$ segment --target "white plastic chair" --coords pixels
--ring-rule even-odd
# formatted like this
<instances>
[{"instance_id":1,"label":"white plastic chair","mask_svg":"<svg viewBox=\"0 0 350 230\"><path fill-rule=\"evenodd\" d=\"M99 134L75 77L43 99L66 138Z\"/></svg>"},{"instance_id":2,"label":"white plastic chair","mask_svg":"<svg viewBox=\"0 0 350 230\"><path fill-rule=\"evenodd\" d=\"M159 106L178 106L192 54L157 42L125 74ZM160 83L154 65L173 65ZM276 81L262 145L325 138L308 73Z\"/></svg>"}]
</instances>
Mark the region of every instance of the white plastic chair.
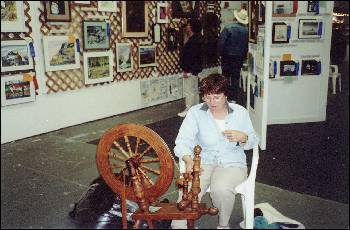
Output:
<instances>
[{"instance_id":1,"label":"white plastic chair","mask_svg":"<svg viewBox=\"0 0 350 230\"><path fill-rule=\"evenodd\" d=\"M332 84L333 94L336 94L336 81L338 77L339 80L339 92L341 92L341 73L339 73L338 69L338 65L330 65L329 72L329 78L332 78Z\"/></svg>"},{"instance_id":2,"label":"white plastic chair","mask_svg":"<svg viewBox=\"0 0 350 230\"><path fill-rule=\"evenodd\" d=\"M242 228L249 229L253 229L254 219L254 210L255 188L255 182L257 169L259 158L259 148L258 146L253 149L253 151L252 162L249 174L246 180L237 186L236 189L237 194L241 194L243 213L244 220L240 223L240 227ZM179 163L180 173L185 172L185 164L183 160L179 158ZM210 192L210 186L207 190L207 192Z\"/></svg>"}]
</instances>

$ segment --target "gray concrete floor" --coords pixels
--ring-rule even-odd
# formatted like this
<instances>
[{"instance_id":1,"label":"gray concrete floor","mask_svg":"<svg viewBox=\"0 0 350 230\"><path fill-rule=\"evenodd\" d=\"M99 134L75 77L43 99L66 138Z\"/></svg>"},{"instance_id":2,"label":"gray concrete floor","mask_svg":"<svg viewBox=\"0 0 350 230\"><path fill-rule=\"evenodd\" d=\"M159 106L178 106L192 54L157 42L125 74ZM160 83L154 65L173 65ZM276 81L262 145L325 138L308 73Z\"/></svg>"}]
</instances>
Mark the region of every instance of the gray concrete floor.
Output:
<instances>
[{"instance_id":1,"label":"gray concrete floor","mask_svg":"<svg viewBox=\"0 0 350 230\"><path fill-rule=\"evenodd\" d=\"M60 130L1 145L1 228L59 228L72 229L77 228L67 215L73 205L87 189L90 183L99 175L95 163L96 145L86 143L99 138L108 129L119 123L131 123L148 124L175 116L184 108L184 101L180 100L164 104L72 127L65 128ZM307 228L324 229L349 229L349 205L289 191L257 182L255 203L269 203L284 215L303 223ZM238 224L242 218L242 212L240 198L238 197L230 222L231 228L239 228ZM200 228L216 228L218 217L204 216L195 224ZM173 184L163 196L175 201L177 194ZM209 196L207 195L202 199L210 204Z\"/></svg>"}]
</instances>

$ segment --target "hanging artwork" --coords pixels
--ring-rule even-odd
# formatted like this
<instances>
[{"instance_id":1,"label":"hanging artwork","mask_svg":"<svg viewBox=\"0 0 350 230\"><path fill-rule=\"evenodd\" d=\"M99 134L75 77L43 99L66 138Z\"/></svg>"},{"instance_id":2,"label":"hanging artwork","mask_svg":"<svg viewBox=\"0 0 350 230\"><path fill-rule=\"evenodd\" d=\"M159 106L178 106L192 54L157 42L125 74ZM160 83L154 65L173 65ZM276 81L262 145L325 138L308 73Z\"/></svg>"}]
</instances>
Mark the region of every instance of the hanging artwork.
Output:
<instances>
[{"instance_id":1,"label":"hanging artwork","mask_svg":"<svg viewBox=\"0 0 350 230\"><path fill-rule=\"evenodd\" d=\"M169 19L168 14L168 3L157 3L157 23L167 23L169 22L168 17Z\"/></svg>"},{"instance_id":2,"label":"hanging artwork","mask_svg":"<svg viewBox=\"0 0 350 230\"><path fill-rule=\"evenodd\" d=\"M133 68L132 49L132 43L116 43L116 54L117 68L117 72L124 72L131 71Z\"/></svg>"},{"instance_id":3,"label":"hanging artwork","mask_svg":"<svg viewBox=\"0 0 350 230\"><path fill-rule=\"evenodd\" d=\"M172 6L171 4L172 10L172 18L187 18L198 17L199 13L199 2L197 1L172 1Z\"/></svg>"},{"instance_id":4,"label":"hanging artwork","mask_svg":"<svg viewBox=\"0 0 350 230\"><path fill-rule=\"evenodd\" d=\"M1 32L24 32L25 30L25 22L23 5L23 1L1 1Z\"/></svg>"},{"instance_id":5,"label":"hanging artwork","mask_svg":"<svg viewBox=\"0 0 350 230\"><path fill-rule=\"evenodd\" d=\"M84 59L84 70L85 84L92 84L110 81L114 80L113 79L113 62L112 53L109 51L102 51L98 52L88 52L84 53L83 57Z\"/></svg>"},{"instance_id":6,"label":"hanging artwork","mask_svg":"<svg viewBox=\"0 0 350 230\"><path fill-rule=\"evenodd\" d=\"M277 23L273 23L272 38L272 43L289 43L288 30L288 26L286 23L282 22L275 22Z\"/></svg>"},{"instance_id":7,"label":"hanging artwork","mask_svg":"<svg viewBox=\"0 0 350 230\"><path fill-rule=\"evenodd\" d=\"M139 48L139 67L145 67L152 66L156 66L156 46L154 45L140 45Z\"/></svg>"},{"instance_id":8,"label":"hanging artwork","mask_svg":"<svg viewBox=\"0 0 350 230\"><path fill-rule=\"evenodd\" d=\"M323 21L320 19L299 19L298 38L301 39L317 38L321 38L323 30Z\"/></svg>"},{"instance_id":9,"label":"hanging artwork","mask_svg":"<svg viewBox=\"0 0 350 230\"><path fill-rule=\"evenodd\" d=\"M144 1L122 1L122 36L125 37L147 37L148 35L148 10L147 3Z\"/></svg>"},{"instance_id":10,"label":"hanging artwork","mask_svg":"<svg viewBox=\"0 0 350 230\"><path fill-rule=\"evenodd\" d=\"M26 73L27 77L21 74L14 75L1 77L1 106L5 106L34 101L35 99L35 93L34 84L32 79L33 75L32 73Z\"/></svg>"},{"instance_id":11,"label":"hanging artwork","mask_svg":"<svg viewBox=\"0 0 350 230\"><path fill-rule=\"evenodd\" d=\"M98 5L97 9L99 10L97 11L112 12L116 12L117 10L116 1L97 1Z\"/></svg>"},{"instance_id":12,"label":"hanging artwork","mask_svg":"<svg viewBox=\"0 0 350 230\"><path fill-rule=\"evenodd\" d=\"M273 11L272 16L275 17L295 17L298 9L298 1L274 1L272 2L273 6Z\"/></svg>"},{"instance_id":13,"label":"hanging artwork","mask_svg":"<svg viewBox=\"0 0 350 230\"><path fill-rule=\"evenodd\" d=\"M258 32L258 21L259 9L258 7L259 1L249 1L249 32L249 42L256 43L257 36Z\"/></svg>"},{"instance_id":14,"label":"hanging artwork","mask_svg":"<svg viewBox=\"0 0 350 230\"><path fill-rule=\"evenodd\" d=\"M301 63L301 75L320 75L321 73L321 62L317 60L313 59L303 59Z\"/></svg>"},{"instance_id":15,"label":"hanging artwork","mask_svg":"<svg viewBox=\"0 0 350 230\"><path fill-rule=\"evenodd\" d=\"M316 13L319 9L319 1L306 1L308 2L307 5L307 12L312 12Z\"/></svg>"},{"instance_id":16,"label":"hanging artwork","mask_svg":"<svg viewBox=\"0 0 350 230\"><path fill-rule=\"evenodd\" d=\"M76 40L70 41L68 36L43 36L43 43L44 53L46 72L51 71L74 69L80 68L80 56L76 44Z\"/></svg>"},{"instance_id":17,"label":"hanging artwork","mask_svg":"<svg viewBox=\"0 0 350 230\"><path fill-rule=\"evenodd\" d=\"M70 5L69 1L44 1L43 5L44 3L46 21L50 22L54 21L61 22L66 22L71 21L71 18Z\"/></svg>"},{"instance_id":18,"label":"hanging artwork","mask_svg":"<svg viewBox=\"0 0 350 230\"><path fill-rule=\"evenodd\" d=\"M108 26L107 22L103 21L83 21L83 46L84 50L94 50L109 49L110 47L110 38L108 32Z\"/></svg>"},{"instance_id":19,"label":"hanging artwork","mask_svg":"<svg viewBox=\"0 0 350 230\"><path fill-rule=\"evenodd\" d=\"M170 51L176 50L178 47L178 33L176 29L174 28L168 28L167 31L167 50Z\"/></svg>"},{"instance_id":20,"label":"hanging artwork","mask_svg":"<svg viewBox=\"0 0 350 230\"><path fill-rule=\"evenodd\" d=\"M280 61L280 75L281 77L286 76L297 76L298 72L297 63L294 61Z\"/></svg>"},{"instance_id":21,"label":"hanging artwork","mask_svg":"<svg viewBox=\"0 0 350 230\"><path fill-rule=\"evenodd\" d=\"M28 70L33 69L33 59L30 52L29 42L26 40L7 40L5 41L1 41L1 72L15 71L24 70Z\"/></svg>"}]
</instances>

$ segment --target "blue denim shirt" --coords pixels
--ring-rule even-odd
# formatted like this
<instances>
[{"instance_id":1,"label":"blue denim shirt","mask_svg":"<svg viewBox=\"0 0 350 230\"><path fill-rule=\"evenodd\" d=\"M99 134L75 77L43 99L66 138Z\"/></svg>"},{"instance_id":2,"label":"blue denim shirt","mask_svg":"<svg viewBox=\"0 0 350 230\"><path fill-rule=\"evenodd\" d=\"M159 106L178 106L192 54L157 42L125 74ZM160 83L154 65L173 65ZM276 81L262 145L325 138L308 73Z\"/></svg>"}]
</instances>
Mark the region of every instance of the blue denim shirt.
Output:
<instances>
[{"instance_id":1,"label":"blue denim shirt","mask_svg":"<svg viewBox=\"0 0 350 230\"><path fill-rule=\"evenodd\" d=\"M225 125L227 130L238 130L243 132L248 135L248 142L244 145L237 145L237 142L231 142L227 141L217 125L213 116L206 103L201 103L190 108L181 126L177 137L175 141L175 146L174 151L176 156L180 159L185 155L189 155L193 158L193 150L196 145L200 145L202 149L201 154L201 164L216 164L223 167L234 166L244 168L246 168L246 156L244 151L255 147L258 143L258 138L256 135L251 122L248 111L243 107L237 104L227 103L229 112L225 119Z\"/></svg>"},{"instance_id":2,"label":"blue denim shirt","mask_svg":"<svg viewBox=\"0 0 350 230\"><path fill-rule=\"evenodd\" d=\"M218 51L220 56L236 56L241 57L245 56L248 50L248 30L246 26L240 23L236 22L235 22L225 26L220 35L218 43Z\"/></svg>"}]
</instances>

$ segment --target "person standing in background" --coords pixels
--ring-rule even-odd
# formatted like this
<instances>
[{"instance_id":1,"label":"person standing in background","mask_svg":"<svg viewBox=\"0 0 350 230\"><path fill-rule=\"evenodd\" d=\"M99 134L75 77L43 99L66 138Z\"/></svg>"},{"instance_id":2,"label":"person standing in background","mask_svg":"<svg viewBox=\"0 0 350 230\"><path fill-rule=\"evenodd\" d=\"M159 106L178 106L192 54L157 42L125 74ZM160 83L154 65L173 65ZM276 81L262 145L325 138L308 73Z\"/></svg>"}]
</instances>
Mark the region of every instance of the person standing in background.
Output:
<instances>
[{"instance_id":1,"label":"person standing in background","mask_svg":"<svg viewBox=\"0 0 350 230\"><path fill-rule=\"evenodd\" d=\"M221 62L222 74L229 79L229 87L228 100L235 102L237 101L238 93L238 88L240 73L244 61L247 55L248 47L248 30L246 25L248 24L248 17L247 12L244 8L239 11L234 9L234 22L224 27L219 37L218 46L218 53L221 58Z\"/></svg>"},{"instance_id":2,"label":"person standing in background","mask_svg":"<svg viewBox=\"0 0 350 230\"><path fill-rule=\"evenodd\" d=\"M203 41L201 33L202 27L200 20L193 18L188 21L188 22L185 28L185 33L189 38L185 44L180 55L179 63L184 73L183 74L184 83L183 84L184 89L183 92L185 97L186 105L186 109L182 112L177 115L181 117L185 117L187 112L191 106L199 103L198 80L198 74L202 71L203 65L203 50L202 52Z\"/></svg>"}]
</instances>

